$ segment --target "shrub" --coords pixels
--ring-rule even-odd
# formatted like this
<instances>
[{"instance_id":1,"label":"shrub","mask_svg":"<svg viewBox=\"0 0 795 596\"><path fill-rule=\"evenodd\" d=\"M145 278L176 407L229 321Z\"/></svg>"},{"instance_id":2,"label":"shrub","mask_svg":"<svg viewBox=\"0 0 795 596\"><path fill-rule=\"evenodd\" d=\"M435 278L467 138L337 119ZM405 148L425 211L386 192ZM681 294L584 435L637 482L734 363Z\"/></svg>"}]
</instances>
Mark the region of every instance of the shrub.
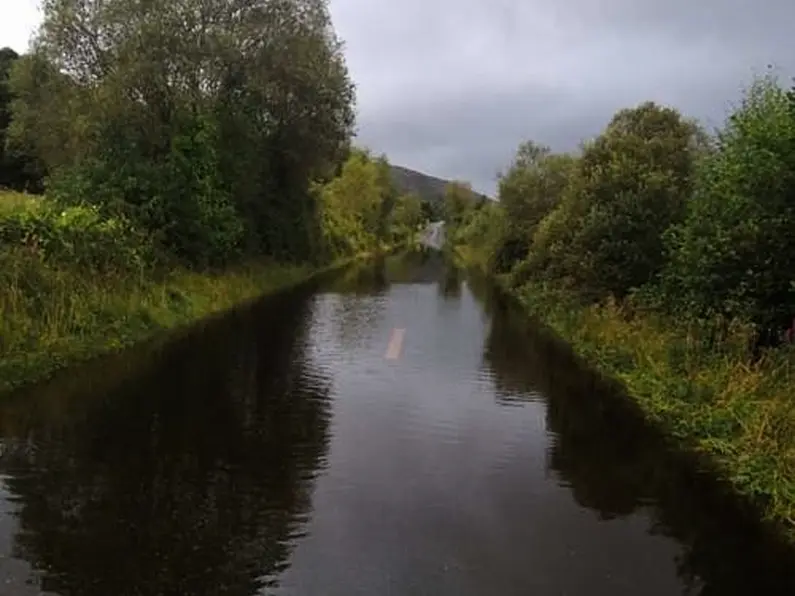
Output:
<instances>
[{"instance_id":1,"label":"shrub","mask_svg":"<svg viewBox=\"0 0 795 596\"><path fill-rule=\"evenodd\" d=\"M668 304L699 316L718 314L752 321L764 327L787 323L795 312L795 182L795 108L789 94L771 76L755 81L738 108L729 118L719 135L717 148L700 170L693 198L689 203L686 220L672 230L668 242L673 256L663 275L663 292Z\"/></svg>"}]
</instances>

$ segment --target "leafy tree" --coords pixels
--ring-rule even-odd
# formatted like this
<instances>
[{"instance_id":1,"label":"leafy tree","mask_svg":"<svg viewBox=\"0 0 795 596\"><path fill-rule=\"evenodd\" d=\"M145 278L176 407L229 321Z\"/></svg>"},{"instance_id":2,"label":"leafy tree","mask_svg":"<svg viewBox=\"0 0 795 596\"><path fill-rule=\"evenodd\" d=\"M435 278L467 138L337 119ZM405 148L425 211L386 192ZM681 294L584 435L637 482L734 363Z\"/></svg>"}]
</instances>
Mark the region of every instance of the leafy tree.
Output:
<instances>
[{"instance_id":1,"label":"leafy tree","mask_svg":"<svg viewBox=\"0 0 795 596\"><path fill-rule=\"evenodd\" d=\"M577 160L569 154L553 154L548 147L528 141L520 145L513 162L507 171L499 176L499 201L506 214L506 228L495 264L498 272L508 271L518 262L526 258L531 248L534 234L539 223L557 206L570 179Z\"/></svg>"},{"instance_id":2,"label":"leafy tree","mask_svg":"<svg viewBox=\"0 0 795 596\"><path fill-rule=\"evenodd\" d=\"M390 214L390 227L394 240L400 242L407 240L418 231L419 227L427 220L424 215L422 207L423 203L422 199L416 193L408 193L398 197Z\"/></svg>"},{"instance_id":3,"label":"leafy tree","mask_svg":"<svg viewBox=\"0 0 795 596\"><path fill-rule=\"evenodd\" d=\"M392 176L391 167L385 154L381 154L375 161L375 166L378 173L378 184L381 194L381 208L376 234L380 241L385 241L389 235L391 215L395 208L399 197L398 191Z\"/></svg>"},{"instance_id":4,"label":"leafy tree","mask_svg":"<svg viewBox=\"0 0 795 596\"><path fill-rule=\"evenodd\" d=\"M694 168L701 151L703 136L694 123L687 121L675 110L647 102L635 108L618 111L603 134L586 145L560 205L538 225L533 252L523 273L541 273L565 280L587 296L597 299L610 294L621 297L652 279L665 263L663 235L670 226L682 220L691 191Z\"/></svg>"},{"instance_id":5,"label":"leafy tree","mask_svg":"<svg viewBox=\"0 0 795 596\"><path fill-rule=\"evenodd\" d=\"M317 204L308 189L313 178L330 178L348 143L353 123L353 90L324 0L187 0L179 2L44 0L44 20L29 60L14 78L15 105L12 132L17 144L33 148L53 173L54 195L66 202L88 201L132 217L182 260L201 264L223 262L243 249L284 258L307 258L317 251L320 226Z\"/></svg>"},{"instance_id":6,"label":"leafy tree","mask_svg":"<svg viewBox=\"0 0 795 596\"><path fill-rule=\"evenodd\" d=\"M470 257L473 262L489 272L502 272L500 260L503 255L509 224L505 209L499 203L490 201L482 204L479 208L472 211L465 225L458 233L459 242L475 249L470 251Z\"/></svg>"},{"instance_id":7,"label":"leafy tree","mask_svg":"<svg viewBox=\"0 0 795 596\"><path fill-rule=\"evenodd\" d=\"M343 167L341 174L326 184L316 189L322 206L322 226L329 249L334 256L353 254L377 249L382 238L384 206L391 192L391 187L386 185L381 163L372 159L368 152L354 149Z\"/></svg>"},{"instance_id":8,"label":"leafy tree","mask_svg":"<svg viewBox=\"0 0 795 596\"><path fill-rule=\"evenodd\" d=\"M42 187L41 173L36 162L23 152L19 151L8 142L8 130L11 124L11 107L14 97L9 84L13 68L20 61L20 56L10 48L2 48L0 52L0 187L7 187L22 190L40 191Z\"/></svg>"},{"instance_id":9,"label":"leafy tree","mask_svg":"<svg viewBox=\"0 0 795 596\"><path fill-rule=\"evenodd\" d=\"M789 323L795 311L795 233L795 106L790 95L771 76L756 81L748 91L739 107L729 118L718 137L717 147L700 170L693 198L690 202L686 220L672 231L669 241L672 259L663 276L664 302L698 315L719 314L750 320L765 327Z\"/></svg>"},{"instance_id":10,"label":"leafy tree","mask_svg":"<svg viewBox=\"0 0 795 596\"><path fill-rule=\"evenodd\" d=\"M0 186L11 186L12 179L13 175L7 163L8 159L6 153L6 139L7 131L10 121L10 109L11 95L8 86L8 80L11 68L19 57L18 54L9 48L4 48L0 50Z\"/></svg>"},{"instance_id":11,"label":"leafy tree","mask_svg":"<svg viewBox=\"0 0 795 596\"><path fill-rule=\"evenodd\" d=\"M476 196L469 183L458 181L454 181L447 184L444 191L444 214L447 225L452 230L463 224L468 214L476 205Z\"/></svg>"}]
</instances>

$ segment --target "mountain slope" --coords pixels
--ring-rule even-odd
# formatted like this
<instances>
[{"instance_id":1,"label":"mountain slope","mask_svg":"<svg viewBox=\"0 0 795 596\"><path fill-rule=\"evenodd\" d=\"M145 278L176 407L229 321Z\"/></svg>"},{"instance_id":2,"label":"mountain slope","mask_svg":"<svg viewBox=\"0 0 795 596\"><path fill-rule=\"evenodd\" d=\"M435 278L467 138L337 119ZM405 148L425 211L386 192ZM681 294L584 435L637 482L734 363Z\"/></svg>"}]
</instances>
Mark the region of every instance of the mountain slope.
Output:
<instances>
[{"instance_id":1,"label":"mountain slope","mask_svg":"<svg viewBox=\"0 0 795 596\"><path fill-rule=\"evenodd\" d=\"M401 194L410 193L415 193L435 207L441 207L444 197L445 186L452 181L432 176L400 166L395 165L391 165L392 175L394 183ZM485 200L486 196L475 194Z\"/></svg>"},{"instance_id":2,"label":"mountain slope","mask_svg":"<svg viewBox=\"0 0 795 596\"><path fill-rule=\"evenodd\" d=\"M393 181L401 194L413 192L417 194L425 200L433 203L442 201L444 196L444 190L449 181L425 174L401 166L391 165Z\"/></svg>"}]
</instances>

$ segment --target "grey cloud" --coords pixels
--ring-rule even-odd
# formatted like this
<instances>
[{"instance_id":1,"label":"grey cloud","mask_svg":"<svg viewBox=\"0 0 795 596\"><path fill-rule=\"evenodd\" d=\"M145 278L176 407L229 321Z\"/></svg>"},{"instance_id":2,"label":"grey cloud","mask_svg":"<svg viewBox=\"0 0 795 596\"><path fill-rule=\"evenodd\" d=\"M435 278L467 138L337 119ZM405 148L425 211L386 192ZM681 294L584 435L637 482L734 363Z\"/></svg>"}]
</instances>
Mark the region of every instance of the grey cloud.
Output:
<instances>
[{"instance_id":1,"label":"grey cloud","mask_svg":"<svg viewBox=\"0 0 795 596\"><path fill-rule=\"evenodd\" d=\"M784 74L795 73L794 1L788 0L670 0L666 2L638 0L331 0L332 13L340 36L346 41L348 63L358 87L359 141L403 165L440 176L468 179L481 191L494 192L494 172L507 165L517 145L528 137L564 151L575 147L580 140L597 133L617 109L651 99L674 106L715 126L721 122L730 102L749 81L769 63L778 64Z\"/></svg>"}]
</instances>

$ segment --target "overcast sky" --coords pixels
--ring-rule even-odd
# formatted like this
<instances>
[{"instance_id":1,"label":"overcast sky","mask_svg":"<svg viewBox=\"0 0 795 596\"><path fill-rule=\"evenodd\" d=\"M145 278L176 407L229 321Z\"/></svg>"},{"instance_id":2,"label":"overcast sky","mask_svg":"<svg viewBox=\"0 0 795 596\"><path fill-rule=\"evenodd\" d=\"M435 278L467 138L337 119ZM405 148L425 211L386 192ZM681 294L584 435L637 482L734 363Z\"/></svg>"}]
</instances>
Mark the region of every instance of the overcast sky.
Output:
<instances>
[{"instance_id":1,"label":"overcast sky","mask_svg":"<svg viewBox=\"0 0 795 596\"><path fill-rule=\"evenodd\" d=\"M331 0L332 15L338 32L345 42L349 67L358 89L359 142L387 155L392 162L442 177L470 180L481 191L493 193L496 172L507 164L520 141L530 138L560 150L573 149L581 139L597 134L617 109L651 99L674 106L713 125L718 125L743 86L772 63L786 79L795 74L795 0ZM37 0L0 0L0 43L23 51L38 21Z\"/></svg>"}]
</instances>

